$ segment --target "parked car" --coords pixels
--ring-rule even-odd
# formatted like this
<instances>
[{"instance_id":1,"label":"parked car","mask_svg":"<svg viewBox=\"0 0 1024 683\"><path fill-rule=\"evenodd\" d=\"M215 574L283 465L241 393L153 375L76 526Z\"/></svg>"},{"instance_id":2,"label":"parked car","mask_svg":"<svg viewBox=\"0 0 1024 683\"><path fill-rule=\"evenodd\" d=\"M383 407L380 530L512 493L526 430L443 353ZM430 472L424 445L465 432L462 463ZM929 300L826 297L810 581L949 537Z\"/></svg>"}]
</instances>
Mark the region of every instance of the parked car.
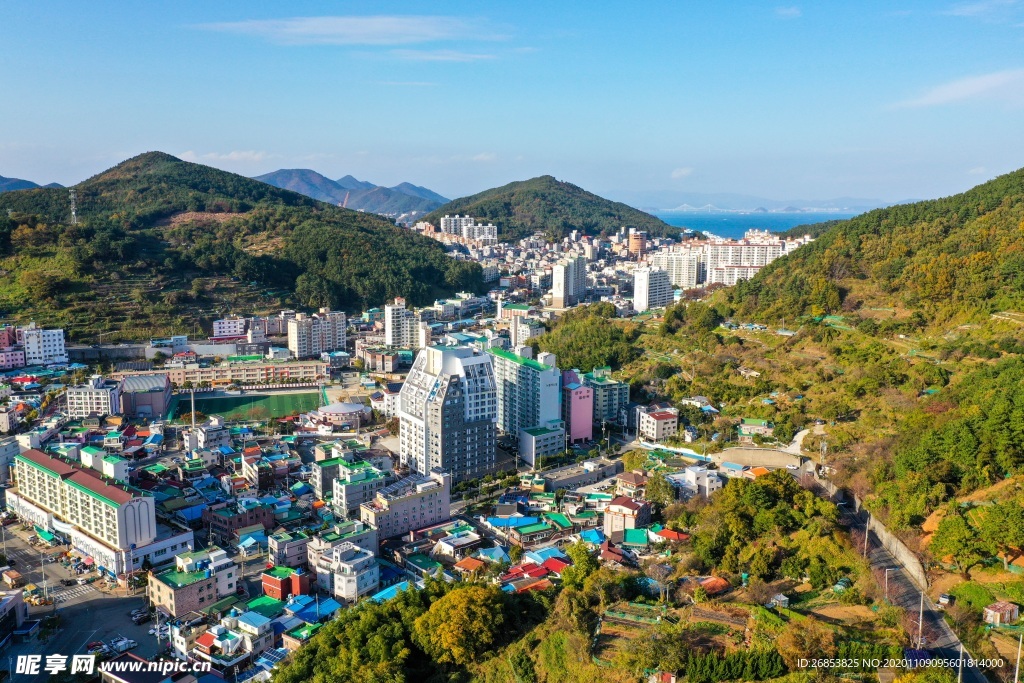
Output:
<instances>
[{"instance_id":1,"label":"parked car","mask_svg":"<svg viewBox=\"0 0 1024 683\"><path fill-rule=\"evenodd\" d=\"M151 620L151 617L147 614L142 615L132 616L133 624L140 625L147 622Z\"/></svg>"},{"instance_id":2,"label":"parked car","mask_svg":"<svg viewBox=\"0 0 1024 683\"><path fill-rule=\"evenodd\" d=\"M59 583L63 586L71 586L76 585L76 581L72 579L61 579Z\"/></svg>"},{"instance_id":3,"label":"parked car","mask_svg":"<svg viewBox=\"0 0 1024 683\"><path fill-rule=\"evenodd\" d=\"M799 470L799 466L794 464L786 464L786 469L795 471Z\"/></svg>"}]
</instances>

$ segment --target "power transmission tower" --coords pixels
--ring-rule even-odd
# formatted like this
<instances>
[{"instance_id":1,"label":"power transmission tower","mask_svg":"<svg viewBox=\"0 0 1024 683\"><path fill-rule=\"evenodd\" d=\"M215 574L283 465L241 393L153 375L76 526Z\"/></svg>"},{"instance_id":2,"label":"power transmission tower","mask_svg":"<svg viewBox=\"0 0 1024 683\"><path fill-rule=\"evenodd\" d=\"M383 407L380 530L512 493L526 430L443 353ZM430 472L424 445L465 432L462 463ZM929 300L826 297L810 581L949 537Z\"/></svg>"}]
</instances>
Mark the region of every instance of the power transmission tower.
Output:
<instances>
[{"instance_id":1,"label":"power transmission tower","mask_svg":"<svg viewBox=\"0 0 1024 683\"><path fill-rule=\"evenodd\" d=\"M77 203L76 190L73 188L69 189L69 193L71 216L71 221L70 221L72 225L77 225L78 221L77 216Z\"/></svg>"}]
</instances>

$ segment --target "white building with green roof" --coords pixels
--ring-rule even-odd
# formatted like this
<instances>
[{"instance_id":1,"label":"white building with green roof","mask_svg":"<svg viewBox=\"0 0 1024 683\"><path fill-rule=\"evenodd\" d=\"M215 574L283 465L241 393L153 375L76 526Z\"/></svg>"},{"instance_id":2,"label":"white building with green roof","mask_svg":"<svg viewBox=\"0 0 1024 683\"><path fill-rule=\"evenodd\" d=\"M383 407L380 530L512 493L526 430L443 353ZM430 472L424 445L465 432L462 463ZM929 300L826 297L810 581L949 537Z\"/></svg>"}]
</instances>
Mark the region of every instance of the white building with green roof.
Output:
<instances>
[{"instance_id":1,"label":"white building with green roof","mask_svg":"<svg viewBox=\"0 0 1024 683\"><path fill-rule=\"evenodd\" d=\"M488 349L493 358L497 400L497 427L502 433L515 436L519 442L520 457L532 466L535 457L559 452L564 449L564 432L561 428L561 396L560 385L561 377L554 354L540 353L536 359L531 357L532 351L527 347L522 347L519 354L497 348Z\"/></svg>"}]
</instances>

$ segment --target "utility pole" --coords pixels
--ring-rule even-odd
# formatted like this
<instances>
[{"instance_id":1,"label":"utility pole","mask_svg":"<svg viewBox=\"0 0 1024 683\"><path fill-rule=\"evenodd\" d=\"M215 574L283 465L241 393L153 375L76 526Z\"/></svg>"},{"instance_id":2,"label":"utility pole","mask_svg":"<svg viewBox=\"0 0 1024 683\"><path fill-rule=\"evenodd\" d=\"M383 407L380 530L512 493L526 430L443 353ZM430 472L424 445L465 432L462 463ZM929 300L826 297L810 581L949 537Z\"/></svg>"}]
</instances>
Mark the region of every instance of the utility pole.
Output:
<instances>
[{"instance_id":1,"label":"utility pole","mask_svg":"<svg viewBox=\"0 0 1024 683\"><path fill-rule=\"evenodd\" d=\"M924 597L924 593L925 592L921 591L920 599L919 616L919 624L918 645L918 649L923 649L923 619Z\"/></svg>"},{"instance_id":2,"label":"utility pole","mask_svg":"<svg viewBox=\"0 0 1024 683\"><path fill-rule=\"evenodd\" d=\"M870 522L870 511L868 517L865 523L865 532L863 553L863 557L866 559L867 555L869 534L870 532L869 526Z\"/></svg>"},{"instance_id":3,"label":"utility pole","mask_svg":"<svg viewBox=\"0 0 1024 683\"><path fill-rule=\"evenodd\" d=\"M963 665L963 645L961 641L959 649L958 662L958 675L957 679L958 683L962 683Z\"/></svg>"},{"instance_id":4,"label":"utility pole","mask_svg":"<svg viewBox=\"0 0 1024 683\"><path fill-rule=\"evenodd\" d=\"M1020 664L1021 658L1022 644L1024 644L1024 634L1023 632L1019 638L1014 678L1014 683L1018 683L1019 681Z\"/></svg>"}]
</instances>

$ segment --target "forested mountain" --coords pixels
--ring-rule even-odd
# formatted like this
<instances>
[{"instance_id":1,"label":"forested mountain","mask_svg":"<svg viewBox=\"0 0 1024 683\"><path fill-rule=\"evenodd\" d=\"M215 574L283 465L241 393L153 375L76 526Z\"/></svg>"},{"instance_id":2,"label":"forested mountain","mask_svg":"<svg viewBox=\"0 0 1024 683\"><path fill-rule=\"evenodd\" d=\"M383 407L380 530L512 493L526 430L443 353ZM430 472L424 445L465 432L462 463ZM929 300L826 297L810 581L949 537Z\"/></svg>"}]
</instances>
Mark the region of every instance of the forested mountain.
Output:
<instances>
[{"instance_id":1,"label":"forested mountain","mask_svg":"<svg viewBox=\"0 0 1024 683\"><path fill-rule=\"evenodd\" d=\"M0 308L11 318L35 317L49 325L64 325L75 337L88 338L102 331L115 332L112 338L138 338L184 330L229 313L250 313L282 306L328 306L357 310L401 294L419 305L461 289L480 289L480 266L450 259L437 242L397 227L382 218L337 207L248 178L153 152L134 157L76 186L79 222L71 226L68 193L62 189L34 189L0 194L0 265L9 274L0 285Z\"/></svg>"},{"instance_id":2,"label":"forested mountain","mask_svg":"<svg viewBox=\"0 0 1024 683\"><path fill-rule=\"evenodd\" d=\"M61 188L62 186L56 183L51 183L43 186L31 181L15 178L9 178L0 176L0 193L28 189L33 189L41 187L52 188Z\"/></svg>"},{"instance_id":3,"label":"forested mountain","mask_svg":"<svg viewBox=\"0 0 1024 683\"><path fill-rule=\"evenodd\" d=\"M877 305L918 311L927 321L950 320L958 316L1024 307L1024 170L1017 170L954 196L875 210L828 227L813 243L767 266L755 278L732 289L731 298L741 316L767 320Z\"/></svg>"},{"instance_id":4,"label":"forested mountain","mask_svg":"<svg viewBox=\"0 0 1024 683\"><path fill-rule=\"evenodd\" d=\"M337 180L332 180L314 171L307 169L282 169L274 172L256 177L255 179L277 187L294 191L316 199L355 210L395 217L415 219L421 214L428 213L449 200L427 189L407 183L402 183L392 188L383 187L364 181L360 181L349 175Z\"/></svg>"},{"instance_id":5,"label":"forested mountain","mask_svg":"<svg viewBox=\"0 0 1024 683\"><path fill-rule=\"evenodd\" d=\"M545 232L549 237L559 239L576 228L587 234L609 234L624 226L647 231L651 235L677 234L679 230L648 214L621 203L608 200L550 176L542 176L524 181L519 181L449 202L423 218L437 225L443 215L471 215L484 222L490 222L498 226L499 239L508 241L519 239L539 231Z\"/></svg>"}]
</instances>

